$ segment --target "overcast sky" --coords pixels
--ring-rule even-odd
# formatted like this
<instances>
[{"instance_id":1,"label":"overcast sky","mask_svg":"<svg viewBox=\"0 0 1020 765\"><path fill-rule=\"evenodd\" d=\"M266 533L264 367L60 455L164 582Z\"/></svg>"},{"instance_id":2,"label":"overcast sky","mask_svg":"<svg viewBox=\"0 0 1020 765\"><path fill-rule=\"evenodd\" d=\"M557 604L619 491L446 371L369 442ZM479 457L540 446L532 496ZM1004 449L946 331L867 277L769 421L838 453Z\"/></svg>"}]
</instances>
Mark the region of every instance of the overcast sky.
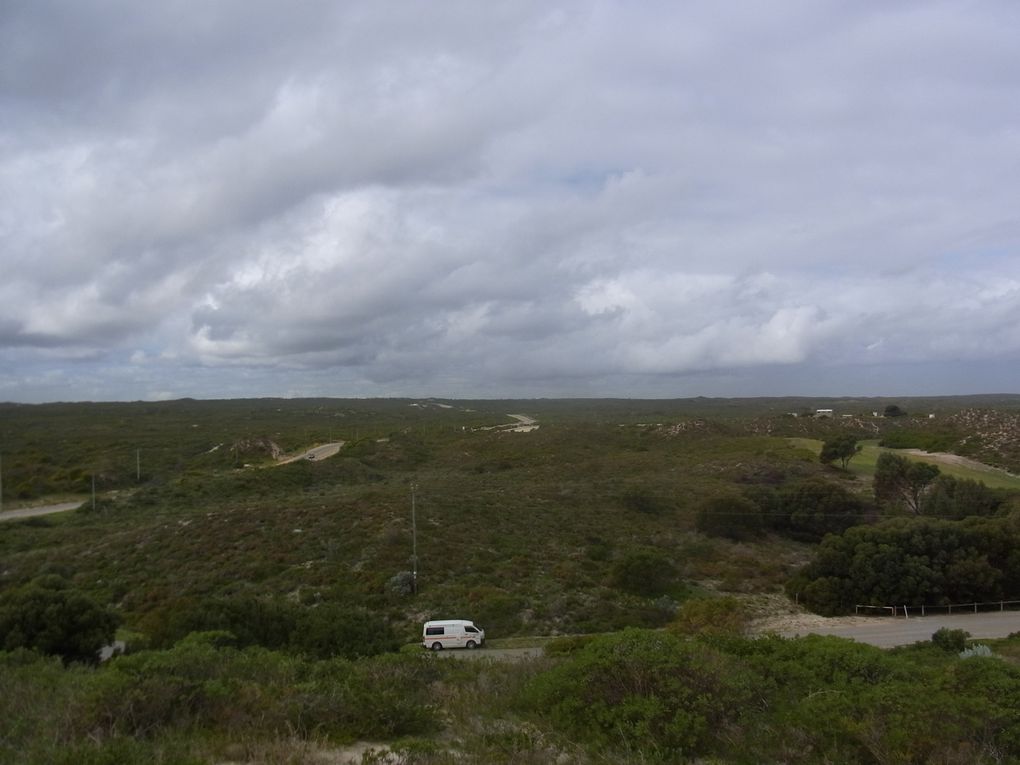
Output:
<instances>
[{"instance_id":1,"label":"overcast sky","mask_svg":"<svg viewBox=\"0 0 1020 765\"><path fill-rule=\"evenodd\" d=\"M921 394L1020 391L1020 4L1012 0L656 2L339 2L3 0L0 4L0 400L23 401L262 396L432 396L453 397Z\"/></svg>"}]
</instances>

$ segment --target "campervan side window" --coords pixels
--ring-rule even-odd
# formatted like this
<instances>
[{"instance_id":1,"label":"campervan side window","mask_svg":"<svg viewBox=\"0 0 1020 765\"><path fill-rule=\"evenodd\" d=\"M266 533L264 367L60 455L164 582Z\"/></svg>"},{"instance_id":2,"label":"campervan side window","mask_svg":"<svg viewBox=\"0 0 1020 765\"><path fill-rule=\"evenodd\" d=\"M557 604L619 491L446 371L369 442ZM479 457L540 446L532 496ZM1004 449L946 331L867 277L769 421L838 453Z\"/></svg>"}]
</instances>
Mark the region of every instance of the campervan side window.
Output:
<instances>
[{"instance_id":1,"label":"campervan side window","mask_svg":"<svg viewBox=\"0 0 1020 765\"><path fill-rule=\"evenodd\" d=\"M444 627L438 626L440 627L427 627L425 634L428 636L439 636L444 635Z\"/></svg>"}]
</instances>

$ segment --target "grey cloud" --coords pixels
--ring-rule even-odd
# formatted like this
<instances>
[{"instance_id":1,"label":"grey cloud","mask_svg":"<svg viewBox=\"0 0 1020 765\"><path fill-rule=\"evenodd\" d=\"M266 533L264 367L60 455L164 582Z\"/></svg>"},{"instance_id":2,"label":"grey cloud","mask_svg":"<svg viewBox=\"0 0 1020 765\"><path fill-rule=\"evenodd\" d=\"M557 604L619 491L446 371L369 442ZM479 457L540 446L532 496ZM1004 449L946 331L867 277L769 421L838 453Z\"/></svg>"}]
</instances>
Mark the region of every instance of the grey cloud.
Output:
<instances>
[{"instance_id":1,"label":"grey cloud","mask_svg":"<svg viewBox=\"0 0 1020 765\"><path fill-rule=\"evenodd\" d=\"M1008 2L988 3L980 14L950 2L863 4L792 2L781 7L726 3L680 8L670 3L522 3L500 8L461 1L436 5L307 2L285 9L268 2L142 4L98 1L82 4L7 2L0 20L0 361L58 387L62 357L101 378L104 360L123 397L170 391L158 378L183 364L202 369L206 390L322 390L334 378L344 390L468 394L658 391L671 376L722 387L755 382L745 371L885 365L1012 362L1020 356L1017 286L1020 62L1012 36L1020 10ZM16 372L0 389L19 389Z\"/></svg>"}]
</instances>

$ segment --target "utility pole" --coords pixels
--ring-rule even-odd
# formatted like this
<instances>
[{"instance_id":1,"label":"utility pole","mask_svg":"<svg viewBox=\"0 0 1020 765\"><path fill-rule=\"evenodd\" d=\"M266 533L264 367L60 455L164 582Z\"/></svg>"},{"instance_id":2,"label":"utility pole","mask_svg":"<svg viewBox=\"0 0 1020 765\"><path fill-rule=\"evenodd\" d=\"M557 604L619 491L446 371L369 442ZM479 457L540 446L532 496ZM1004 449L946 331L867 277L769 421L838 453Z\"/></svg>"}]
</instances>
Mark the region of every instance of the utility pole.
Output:
<instances>
[{"instance_id":1,"label":"utility pole","mask_svg":"<svg viewBox=\"0 0 1020 765\"><path fill-rule=\"evenodd\" d=\"M412 482L411 487L411 505L412 527L412 590L415 595L418 591L418 585L417 581L418 573L418 562L416 538L416 499L415 494L417 485Z\"/></svg>"},{"instance_id":2,"label":"utility pole","mask_svg":"<svg viewBox=\"0 0 1020 765\"><path fill-rule=\"evenodd\" d=\"M136 449L136 478L137 482L140 482L140 449Z\"/></svg>"},{"instance_id":3,"label":"utility pole","mask_svg":"<svg viewBox=\"0 0 1020 765\"><path fill-rule=\"evenodd\" d=\"M95 481L95 477L94 472L91 477L92 499L92 510L94 514L96 507L96 496Z\"/></svg>"},{"instance_id":4,"label":"utility pole","mask_svg":"<svg viewBox=\"0 0 1020 765\"><path fill-rule=\"evenodd\" d=\"M3 510L3 493L2 470L2 454L0 454L0 512L4 511Z\"/></svg>"}]
</instances>

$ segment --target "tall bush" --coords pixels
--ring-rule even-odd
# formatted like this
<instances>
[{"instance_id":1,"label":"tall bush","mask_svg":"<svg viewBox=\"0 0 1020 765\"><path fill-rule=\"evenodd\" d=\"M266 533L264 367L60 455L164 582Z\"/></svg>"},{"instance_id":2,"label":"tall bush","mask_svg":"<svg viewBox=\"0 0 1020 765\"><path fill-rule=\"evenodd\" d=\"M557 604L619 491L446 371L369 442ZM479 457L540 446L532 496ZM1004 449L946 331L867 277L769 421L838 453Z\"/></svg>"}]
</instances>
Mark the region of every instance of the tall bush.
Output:
<instances>
[{"instance_id":1,"label":"tall bush","mask_svg":"<svg viewBox=\"0 0 1020 765\"><path fill-rule=\"evenodd\" d=\"M42 653L59 656L66 662L96 663L100 648L112 642L120 619L116 614L70 586L66 580L56 576L46 576L37 579L27 585L0 596L0 647L8 651L20 648L34 649Z\"/></svg>"}]
</instances>

